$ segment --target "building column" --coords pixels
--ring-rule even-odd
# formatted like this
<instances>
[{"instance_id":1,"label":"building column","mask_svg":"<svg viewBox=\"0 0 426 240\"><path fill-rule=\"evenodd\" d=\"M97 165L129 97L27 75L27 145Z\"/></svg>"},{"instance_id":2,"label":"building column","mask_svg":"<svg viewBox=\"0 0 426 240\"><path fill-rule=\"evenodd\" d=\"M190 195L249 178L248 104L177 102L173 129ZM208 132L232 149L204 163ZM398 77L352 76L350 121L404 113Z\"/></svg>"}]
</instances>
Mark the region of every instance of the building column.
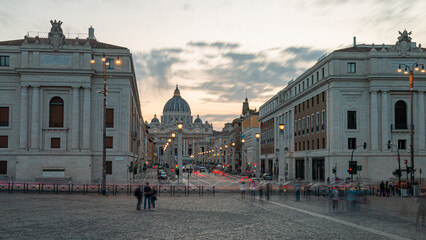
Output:
<instances>
[{"instance_id":1,"label":"building column","mask_svg":"<svg viewBox=\"0 0 426 240\"><path fill-rule=\"evenodd\" d=\"M312 157L304 157L305 167L305 180L312 180L312 170L311 172L312 166Z\"/></svg>"},{"instance_id":2,"label":"building column","mask_svg":"<svg viewBox=\"0 0 426 240\"><path fill-rule=\"evenodd\" d=\"M84 88L83 110L83 120L82 125L83 123L83 137L82 142L83 140L83 144L82 148L85 149L89 149L91 148L90 143L90 132L91 112L91 108L90 110L91 104L91 96L90 98L91 93L91 89L89 88Z\"/></svg>"},{"instance_id":3,"label":"building column","mask_svg":"<svg viewBox=\"0 0 426 240\"><path fill-rule=\"evenodd\" d=\"M75 87L73 87L72 100L72 107L71 124L72 122L71 129L71 149L75 150L78 149L79 139L79 88Z\"/></svg>"},{"instance_id":4,"label":"building column","mask_svg":"<svg viewBox=\"0 0 426 240\"><path fill-rule=\"evenodd\" d=\"M40 149L39 148L39 133L40 129L39 122L40 113L39 104L39 92L40 90L38 86L34 86L32 92L32 101L31 122L31 149L36 150Z\"/></svg>"},{"instance_id":5,"label":"building column","mask_svg":"<svg viewBox=\"0 0 426 240\"><path fill-rule=\"evenodd\" d=\"M417 106L417 128L418 130L413 133L417 135L417 150L425 150L425 134L424 136L425 130L425 123L426 123L425 119L424 92L418 92L417 97L418 97Z\"/></svg>"},{"instance_id":6,"label":"building column","mask_svg":"<svg viewBox=\"0 0 426 240\"><path fill-rule=\"evenodd\" d=\"M22 149L27 149L28 147L28 87L26 86L21 86L21 92L20 113L20 143L19 147Z\"/></svg>"},{"instance_id":7,"label":"building column","mask_svg":"<svg viewBox=\"0 0 426 240\"><path fill-rule=\"evenodd\" d=\"M370 132L371 150L374 151L378 151L378 124L378 102L377 93L376 91L372 91L370 97Z\"/></svg>"},{"instance_id":8,"label":"building column","mask_svg":"<svg viewBox=\"0 0 426 240\"><path fill-rule=\"evenodd\" d=\"M389 120L389 116L388 97L388 92L384 91L382 91L382 108L381 106L382 114L382 120L381 118L382 125L381 129L382 133L382 137L381 142L382 152L387 150L387 144L389 140L391 140L389 135L390 129Z\"/></svg>"}]
</instances>

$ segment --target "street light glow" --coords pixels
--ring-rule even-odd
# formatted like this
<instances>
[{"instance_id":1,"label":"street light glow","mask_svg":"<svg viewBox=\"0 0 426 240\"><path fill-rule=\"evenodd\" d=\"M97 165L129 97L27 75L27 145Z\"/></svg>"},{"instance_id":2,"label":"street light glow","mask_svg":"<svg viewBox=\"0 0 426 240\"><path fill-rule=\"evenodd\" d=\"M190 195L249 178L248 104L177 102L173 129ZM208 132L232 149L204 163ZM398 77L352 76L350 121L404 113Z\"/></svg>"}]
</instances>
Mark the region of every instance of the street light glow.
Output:
<instances>
[{"instance_id":1,"label":"street light glow","mask_svg":"<svg viewBox=\"0 0 426 240\"><path fill-rule=\"evenodd\" d=\"M260 133L256 133L256 137L257 139L260 138Z\"/></svg>"},{"instance_id":2,"label":"street light glow","mask_svg":"<svg viewBox=\"0 0 426 240\"><path fill-rule=\"evenodd\" d=\"M280 130L284 130L285 126L284 124L279 124L279 128Z\"/></svg>"},{"instance_id":3,"label":"street light glow","mask_svg":"<svg viewBox=\"0 0 426 240\"><path fill-rule=\"evenodd\" d=\"M177 126L180 131L183 127L183 124L182 123L178 123Z\"/></svg>"}]
</instances>

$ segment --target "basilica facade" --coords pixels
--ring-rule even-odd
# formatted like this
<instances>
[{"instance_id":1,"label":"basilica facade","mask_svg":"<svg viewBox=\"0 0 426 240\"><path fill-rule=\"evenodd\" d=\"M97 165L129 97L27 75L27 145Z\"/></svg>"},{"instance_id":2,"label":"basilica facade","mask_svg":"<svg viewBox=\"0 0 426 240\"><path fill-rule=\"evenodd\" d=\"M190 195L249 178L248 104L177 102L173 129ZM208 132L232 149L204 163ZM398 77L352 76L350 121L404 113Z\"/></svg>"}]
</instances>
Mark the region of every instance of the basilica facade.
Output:
<instances>
[{"instance_id":1,"label":"basilica facade","mask_svg":"<svg viewBox=\"0 0 426 240\"><path fill-rule=\"evenodd\" d=\"M171 134L178 134L178 123L182 123L183 127L181 131L183 142L182 154L183 158L183 163L195 163L204 161L203 156L198 153L207 151L213 132L213 126L206 121L204 123L199 116L194 120L192 115L190 107L186 100L182 98L178 86L176 88L171 99L166 102L163 109L163 114L159 120L156 115L154 117L148 125L149 129L148 132L154 139L154 147L157 154L157 160L159 164L170 170L173 165L177 164L178 147L177 146L177 136ZM167 147L165 146L169 143Z\"/></svg>"}]
</instances>

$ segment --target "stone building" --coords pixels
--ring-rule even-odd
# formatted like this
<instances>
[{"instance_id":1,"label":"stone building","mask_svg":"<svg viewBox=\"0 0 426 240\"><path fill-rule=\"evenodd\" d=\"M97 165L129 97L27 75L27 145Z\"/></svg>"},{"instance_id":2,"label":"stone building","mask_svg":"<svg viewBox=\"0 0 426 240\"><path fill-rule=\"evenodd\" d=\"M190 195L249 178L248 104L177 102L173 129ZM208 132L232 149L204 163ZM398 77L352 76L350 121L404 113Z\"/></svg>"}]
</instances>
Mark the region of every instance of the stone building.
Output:
<instances>
[{"instance_id":1,"label":"stone building","mask_svg":"<svg viewBox=\"0 0 426 240\"><path fill-rule=\"evenodd\" d=\"M285 88L261 106L259 120L261 122L262 144L273 143L273 148L266 153L264 148L262 158L274 159L280 162L285 169L279 173L288 172L288 178L292 179L297 178L318 181L329 179L350 177L371 180L384 180L395 179L393 172L398 169L397 148L400 153L402 170L411 165L409 149L410 144L410 92L408 76L397 71L400 66L405 70L405 65L415 67L416 62L421 69L426 62L426 53L424 48L411 41L410 33L403 31L395 44L356 44L355 38L352 47L336 50L320 58L317 63L295 79L289 82ZM426 169L426 127L425 108L426 74L419 71L414 71L413 105L415 174L418 179L419 168ZM356 161L357 173L352 176L348 173L350 160ZM280 123L286 124L282 135L278 128ZM267 121L271 121L271 126L264 130ZM407 165L402 161L407 159Z\"/></svg>"},{"instance_id":2,"label":"stone building","mask_svg":"<svg viewBox=\"0 0 426 240\"><path fill-rule=\"evenodd\" d=\"M105 53L108 58L107 72L110 77L107 81L108 90L106 120L107 133L106 131L107 182L127 182L129 166L137 162L143 162L145 131L141 111L132 56L127 48L104 43L95 39L93 27L89 29L89 35L64 34L61 27L62 22L51 21L52 27L49 33L28 33L23 39L0 42L0 149L0 175L19 180L61 180L77 182L86 182L99 181L102 173L103 125L103 93L104 71L101 59ZM118 57L121 61L120 65L114 64Z\"/></svg>"}]
</instances>

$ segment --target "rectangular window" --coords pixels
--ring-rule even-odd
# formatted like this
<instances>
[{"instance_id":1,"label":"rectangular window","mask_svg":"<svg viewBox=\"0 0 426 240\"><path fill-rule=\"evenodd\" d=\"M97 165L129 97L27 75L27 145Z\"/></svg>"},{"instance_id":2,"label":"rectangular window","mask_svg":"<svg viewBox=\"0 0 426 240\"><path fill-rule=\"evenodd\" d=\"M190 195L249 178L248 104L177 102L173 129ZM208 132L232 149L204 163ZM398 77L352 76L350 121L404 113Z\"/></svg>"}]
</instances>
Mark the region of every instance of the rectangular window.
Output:
<instances>
[{"instance_id":1,"label":"rectangular window","mask_svg":"<svg viewBox=\"0 0 426 240\"><path fill-rule=\"evenodd\" d=\"M0 136L0 148L8 148L8 136Z\"/></svg>"},{"instance_id":2,"label":"rectangular window","mask_svg":"<svg viewBox=\"0 0 426 240\"><path fill-rule=\"evenodd\" d=\"M297 107L296 105L294 109L295 113L296 115L297 113Z\"/></svg>"},{"instance_id":3,"label":"rectangular window","mask_svg":"<svg viewBox=\"0 0 426 240\"><path fill-rule=\"evenodd\" d=\"M325 76L325 71L323 67L322 69L322 78L326 77Z\"/></svg>"},{"instance_id":4,"label":"rectangular window","mask_svg":"<svg viewBox=\"0 0 426 240\"><path fill-rule=\"evenodd\" d=\"M303 140L303 150L305 150L305 142Z\"/></svg>"},{"instance_id":5,"label":"rectangular window","mask_svg":"<svg viewBox=\"0 0 426 240\"><path fill-rule=\"evenodd\" d=\"M326 148L325 139L326 138L322 138L322 146L324 150Z\"/></svg>"},{"instance_id":6,"label":"rectangular window","mask_svg":"<svg viewBox=\"0 0 426 240\"><path fill-rule=\"evenodd\" d=\"M350 73L355 73L356 71L356 63L352 62L349 62L347 65L347 72Z\"/></svg>"},{"instance_id":7,"label":"rectangular window","mask_svg":"<svg viewBox=\"0 0 426 240\"><path fill-rule=\"evenodd\" d=\"M315 148L314 144L314 140L312 140L312 150L316 149Z\"/></svg>"},{"instance_id":8,"label":"rectangular window","mask_svg":"<svg viewBox=\"0 0 426 240\"><path fill-rule=\"evenodd\" d=\"M317 71L316 73L317 81L319 81L319 72Z\"/></svg>"},{"instance_id":9,"label":"rectangular window","mask_svg":"<svg viewBox=\"0 0 426 240\"><path fill-rule=\"evenodd\" d=\"M0 107L0 126L9 126L9 107Z\"/></svg>"},{"instance_id":10,"label":"rectangular window","mask_svg":"<svg viewBox=\"0 0 426 240\"><path fill-rule=\"evenodd\" d=\"M112 161L106 161L106 174L107 174L111 175L112 173Z\"/></svg>"},{"instance_id":11,"label":"rectangular window","mask_svg":"<svg viewBox=\"0 0 426 240\"><path fill-rule=\"evenodd\" d=\"M320 142L318 138L317 140L317 149L321 149L320 148L319 144L320 146Z\"/></svg>"},{"instance_id":12,"label":"rectangular window","mask_svg":"<svg viewBox=\"0 0 426 240\"><path fill-rule=\"evenodd\" d=\"M8 56L0 56L0 66L9 66L10 64L10 57Z\"/></svg>"},{"instance_id":13,"label":"rectangular window","mask_svg":"<svg viewBox=\"0 0 426 240\"><path fill-rule=\"evenodd\" d=\"M356 120L356 111L347 111L347 129L357 129Z\"/></svg>"},{"instance_id":14,"label":"rectangular window","mask_svg":"<svg viewBox=\"0 0 426 240\"><path fill-rule=\"evenodd\" d=\"M60 138L51 138L51 148L60 148Z\"/></svg>"},{"instance_id":15,"label":"rectangular window","mask_svg":"<svg viewBox=\"0 0 426 240\"><path fill-rule=\"evenodd\" d=\"M309 79L307 79L307 86L309 89Z\"/></svg>"},{"instance_id":16,"label":"rectangular window","mask_svg":"<svg viewBox=\"0 0 426 240\"><path fill-rule=\"evenodd\" d=\"M306 134L305 133L305 118L303 118L302 121L302 135Z\"/></svg>"},{"instance_id":17,"label":"rectangular window","mask_svg":"<svg viewBox=\"0 0 426 240\"><path fill-rule=\"evenodd\" d=\"M113 137L106 137L106 148L113 148Z\"/></svg>"},{"instance_id":18,"label":"rectangular window","mask_svg":"<svg viewBox=\"0 0 426 240\"><path fill-rule=\"evenodd\" d=\"M114 126L114 109L108 108L110 109L106 109L106 127L109 128L113 128Z\"/></svg>"},{"instance_id":19,"label":"rectangular window","mask_svg":"<svg viewBox=\"0 0 426 240\"><path fill-rule=\"evenodd\" d=\"M314 126L315 120L315 116L313 113L311 116L311 132L314 133Z\"/></svg>"},{"instance_id":20,"label":"rectangular window","mask_svg":"<svg viewBox=\"0 0 426 240\"><path fill-rule=\"evenodd\" d=\"M308 139L307 144L307 150L310 150L310 143Z\"/></svg>"},{"instance_id":21,"label":"rectangular window","mask_svg":"<svg viewBox=\"0 0 426 240\"><path fill-rule=\"evenodd\" d=\"M398 140L398 149L407 149L406 146L406 140Z\"/></svg>"},{"instance_id":22,"label":"rectangular window","mask_svg":"<svg viewBox=\"0 0 426 240\"><path fill-rule=\"evenodd\" d=\"M305 82L302 82L302 90L306 89L305 88Z\"/></svg>"},{"instance_id":23,"label":"rectangular window","mask_svg":"<svg viewBox=\"0 0 426 240\"><path fill-rule=\"evenodd\" d=\"M348 149L356 149L356 138L348 138Z\"/></svg>"},{"instance_id":24,"label":"rectangular window","mask_svg":"<svg viewBox=\"0 0 426 240\"><path fill-rule=\"evenodd\" d=\"M7 161L0 161L0 174L7 174Z\"/></svg>"},{"instance_id":25,"label":"rectangular window","mask_svg":"<svg viewBox=\"0 0 426 240\"><path fill-rule=\"evenodd\" d=\"M325 112L326 111L322 110L322 114L321 125L321 130L325 130Z\"/></svg>"},{"instance_id":26,"label":"rectangular window","mask_svg":"<svg viewBox=\"0 0 426 240\"><path fill-rule=\"evenodd\" d=\"M294 135L297 136L297 129L298 131L297 126L298 128L297 124L297 120L296 119L294 126Z\"/></svg>"},{"instance_id":27,"label":"rectangular window","mask_svg":"<svg viewBox=\"0 0 426 240\"><path fill-rule=\"evenodd\" d=\"M108 69L114 69L114 62L115 64L114 59L107 59L107 63Z\"/></svg>"},{"instance_id":28,"label":"rectangular window","mask_svg":"<svg viewBox=\"0 0 426 240\"><path fill-rule=\"evenodd\" d=\"M319 112L317 112L316 115L316 131L319 131L319 121L320 115L319 117Z\"/></svg>"},{"instance_id":29,"label":"rectangular window","mask_svg":"<svg viewBox=\"0 0 426 240\"><path fill-rule=\"evenodd\" d=\"M325 102L325 92L322 92L322 102Z\"/></svg>"},{"instance_id":30,"label":"rectangular window","mask_svg":"<svg viewBox=\"0 0 426 240\"><path fill-rule=\"evenodd\" d=\"M298 135L300 136L301 135L300 130L301 132L301 119L299 119L298 122Z\"/></svg>"},{"instance_id":31,"label":"rectangular window","mask_svg":"<svg viewBox=\"0 0 426 240\"><path fill-rule=\"evenodd\" d=\"M310 118L311 117L307 116L307 120L306 127L307 125L306 129L308 135L309 134L310 124Z\"/></svg>"},{"instance_id":32,"label":"rectangular window","mask_svg":"<svg viewBox=\"0 0 426 240\"><path fill-rule=\"evenodd\" d=\"M295 143L295 148L294 146L296 152L297 150L297 143Z\"/></svg>"}]
</instances>

